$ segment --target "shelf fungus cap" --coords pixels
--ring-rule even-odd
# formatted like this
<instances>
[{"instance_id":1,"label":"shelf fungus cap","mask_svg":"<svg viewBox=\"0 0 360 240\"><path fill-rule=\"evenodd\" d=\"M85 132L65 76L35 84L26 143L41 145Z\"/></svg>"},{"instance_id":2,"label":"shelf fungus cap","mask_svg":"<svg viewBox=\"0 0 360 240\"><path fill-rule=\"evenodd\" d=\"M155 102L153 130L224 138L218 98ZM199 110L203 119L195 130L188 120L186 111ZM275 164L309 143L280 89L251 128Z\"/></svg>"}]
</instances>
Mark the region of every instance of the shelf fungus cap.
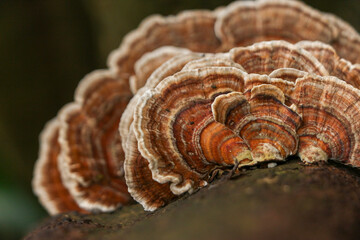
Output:
<instances>
[{"instance_id":1,"label":"shelf fungus cap","mask_svg":"<svg viewBox=\"0 0 360 240\"><path fill-rule=\"evenodd\" d=\"M323 13L306 5L299 1L277 0L260 0L258 1L237 1L222 9L219 14L215 26L216 35L220 38L223 43L223 49L229 49L239 46L247 46L257 42L273 40L283 40L294 43L304 40L315 41L320 41L327 44L331 44L341 57L345 58L354 63L360 63L360 36L350 25L337 17L330 14Z\"/></svg>"},{"instance_id":2,"label":"shelf fungus cap","mask_svg":"<svg viewBox=\"0 0 360 240\"><path fill-rule=\"evenodd\" d=\"M124 155L121 143L121 139L118 133L118 126L121 115L132 95L129 89L127 82L123 80L111 71L105 70L100 70L87 75L80 83L76 91L75 98L76 101L65 106L59 113L60 128L59 129L59 142L61 149L58 160L63 183L80 207L89 211L111 211L120 206L128 203L131 199L128 193L123 174L123 167Z\"/></svg>"},{"instance_id":3,"label":"shelf fungus cap","mask_svg":"<svg viewBox=\"0 0 360 240\"><path fill-rule=\"evenodd\" d=\"M181 71L165 79L154 89L146 91L142 96L135 110L134 117L134 129L140 153L143 157L149 161L149 167L155 180L160 183L169 183L171 191L177 195L187 192L192 192L208 184L206 180L212 170L220 166L234 166L236 158L240 161L249 161L250 153L248 148L241 138L237 136L230 130L223 125L216 122L212 116L211 103L217 95L235 91L243 91L244 81L244 72L237 68L231 67L210 67L191 70Z\"/></svg>"},{"instance_id":4,"label":"shelf fungus cap","mask_svg":"<svg viewBox=\"0 0 360 240\"><path fill-rule=\"evenodd\" d=\"M334 76L352 85L357 88L360 88L360 64L353 64L349 61L345 59L340 57L336 52L334 48L329 45L323 43L318 41L300 41L296 45L307 51L312 55L325 67L328 72L330 76Z\"/></svg>"},{"instance_id":5,"label":"shelf fungus cap","mask_svg":"<svg viewBox=\"0 0 360 240\"><path fill-rule=\"evenodd\" d=\"M112 52L109 57L108 64L110 68L115 70L120 73L127 73L132 74L134 70L134 63L142 56L146 53L163 46L171 46L185 48L197 52L217 52L222 49L220 40L216 37L214 27L218 11L196 10L192 11L185 11L175 16L163 17L159 15L154 15L147 18L142 22L138 28L127 35L118 49Z\"/></svg>"},{"instance_id":6,"label":"shelf fungus cap","mask_svg":"<svg viewBox=\"0 0 360 240\"><path fill-rule=\"evenodd\" d=\"M330 20L325 15L314 9L313 9L298 1L274 0L265 0L252 2L248 1L242 2L235 2L227 6L220 16L216 24L216 32L219 37L230 46L240 46L249 45L256 42L271 40L277 40L282 39L293 43L302 40L319 40L323 42L330 42L337 34L337 28L330 24Z\"/></svg>"},{"instance_id":7,"label":"shelf fungus cap","mask_svg":"<svg viewBox=\"0 0 360 240\"><path fill-rule=\"evenodd\" d=\"M148 81L139 95L133 111L133 127L139 153L147 162L153 179L160 184L167 184L174 195L179 195L186 192L192 192L206 185L212 172L220 168L229 168L234 165L245 166L267 161L285 161L287 157L301 152L299 146L303 149L306 144L301 144L298 133L303 127L303 110L295 93L296 85L304 79L313 77L327 79L340 58L334 56L334 64L324 67L325 61L317 54L318 50L305 50L306 42L296 45L283 41L261 42L248 47L233 48L229 53L209 54L182 62L181 67L174 68L169 65L176 57L166 62L149 77ZM149 204L140 201L150 209ZM162 71L167 74L161 75Z\"/></svg>"},{"instance_id":8,"label":"shelf fungus cap","mask_svg":"<svg viewBox=\"0 0 360 240\"><path fill-rule=\"evenodd\" d=\"M33 184L35 193L51 214L67 211L111 211L132 201L130 195L148 210L153 210L166 204L186 192L191 193L208 184L215 171L267 161L283 161L290 155L298 154L305 163L334 159L353 166L360 166L359 158L360 112L358 108L360 93L360 36L350 25L332 15L322 13L298 1L276 0L260 0L256 1L239 1L213 11L202 10L186 11L174 16L165 17L154 15L144 20L137 29L126 36L118 49L114 50L108 59L109 70L96 71L88 75L80 82L75 94L75 101L65 106L54 120L47 125L42 133L39 158L35 167Z\"/></svg>"},{"instance_id":9,"label":"shelf fungus cap","mask_svg":"<svg viewBox=\"0 0 360 240\"><path fill-rule=\"evenodd\" d=\"M289 106L291 105L291 101L290 96L292 93L295 85L295 81L287 80L288 78L292 79L305 76L307 73L294 69L282 68L274 71L268 76L266 75L252 74L248 74L245 79L244 90L244 95L248 98L250 98L252 89L257 86L265 84L269 84L275 86L280 89L283 93L285 97L285 104ZM269 77L274 76L276 77Z\"/></svg>"},{"instance_id":10,"label":"shelf fungus cap","mask_svg":"<svg viewBox=\"0 0 360 240\"><path fill-rule=\"evenodd\" d=\"M285 161L286 157L296 154L298 145L297 130L301 123L301 117L292 109L285 105L285 95L278 87L268 84L263 84L251 88L251 94L249 98L245 97L242 93L234 92L218 96L212 104L212 110L215 120L225 125L243 139L250 148L253 162L253 164L266 161Z\"/></svg>"},{"instance_id":11,"label":"shelf fungus cap","mask_svg":"<svg viewBox=\"0 0 360 240\"><path fill-rule=\"evenodd\" d=\"M129 82L131 91L135 94L140 88L144 86L147 80L154 71L165 62L175 56L192 52L187 49L170 46L165 46L157 49L151 52L145 54L135 63L134 67L135 75L131 76Z\"/></svg>"},{"instance_id":12,"label":"shelf fungus cap","mask_svg":"<svg viewBox=\"0 0 360 240\"><path fill-rule=\"evenodd\" d=\"M360 117L359 100L360 102L360 91L347 83L334 77L309 76L297 79L292 97L302 116L302 126L298 129L299 143L299 147L298 154L303 161L309 163L331 159L355 166L360 166L359 158L360 156L360 147L359 143L360 131L360 123L358 120Z\"/></svg>"},{"instance_id":13,"label":"shelf fungus cap","mask_svg":"<svg viewBox=\"0 0 360 240\"><path fill-rule=\"evenodd\" d=\"M242 66L247 73L267 74L268 75L277 69L284 68L296 69L305 72L323 76L329 75L329 74L323 65L311 54L302 48L285 41L267 41L265 42L256 43L247 47L239 47L230 50L230 58L235 62Z\"/></svg>"},{"instance_id":14,"label":"shelf fungus cap","mask_svg":"<svg viewBox=\"0 0 360 240\"><path fill-rule=\"evenodd\" d=\"M40 145L39 158L36 162L34 169L34 177L32 183L34 192L37 196L42 204L51 215L57 214L62 212L77 211L85 213L86 211L80 208L70 194L66 187L63 185L60 172L58 165L58 158L60 151L60 146L58 141L59 131L59 122L56 118L47 123L40 135Z\"/></svg>"},{"instance_id":15,"label":"shelf fungus cap","mask_svg":"<svg viewBox=\"0 0 360 240\"><path fill-rule=\"evenodd\" d=\"M138 142L135 136L132 125L131 125L128 138L127 137L126 152L126 159L124 163L125 177L129 192L134 199L143 206L146 211L153 211L160 207L165 205L177 198L177 196L170 191L170 187L169 183L162 184L155 181L152 177L152 173L149 168L149 164L147 160L143 158L138 150Z\"/></svg>"},{"instance_id":16,"label":"shelf fungus cap","mask_svg":"<svg viewBox=\"0 0 360 240\"><path fill-rule=\"evenodd\" d=\"M329 43L333 46L337 53L343 58L345 58L353 63L360 63L360 36L356 30L346 22L334 15L330 14L325 14L330 21L330 24L336 27L338 33L337 38L333 41Z\"/></svg>"},{"instance_id":17,"label":"shelf fungus cap","mask_svg":"<svg viewBox=\"0 0 360 240\"><path fill-rule=\"evenodd\" d=\"M206 67L235 67L244 70L241 66L230 59L227 53L212 54L196 53L179 48L171 47L164 47L156 51L147 54L144 60L140 59L139 61L147 62L147 59L151 59L159 55L166 55L166 57L161 57L162 64L158 68L153 71L146 81L143 87L138 90L128 104L121 118L119 126L119 131L122 139L126 139L128 135L130 126L133 121L133 116L135 107L143 94L146 90L155 88L159 83L167 77L183 70L188 70ZM167 57L173 54L176 51L178 54L168 59ZM125 148L125 142L123 142L123 148ZM160 63L159 58L156 63ZM153 64L149 63L150 65L154 66Z\"/></svg>"},{"instance_id":18,"label":"shelf fungus cap","mask_svg":"<svg viewBox=\"0 0 360 240\"><path fill-rule=\"evenodd\" d=\"M214 67L234 67L239 69L243 71L245 71L245 69L240 65L231 60L228 53L219 53L215 54L204 54L201 58L194 60L189 61L183 68L182 70L187 70L203 68Z\"/></svg>"},{"instance_id":19,"label":"shelf fungus cap","mask_svg":"<svg viewBox=\"0 0 360 240\"><path fill-rule=\"evenodd\" d=\"M145 91L149 89L155 88L161 81L167 77L172 75L182 70L185 65L189 62L203 57L204 54L194 53L190 51L185 51L179 50L182 52L177 55L173 57L166 61L155 70L151 74L142 88L140 88L129 102L121 117L119 128L121 139L127 139L129 133L130 125L132 124L135 107L138 103L139 100ZM122 141L124 150L126 141ZM148 53L153 56L158 54L157 53ZM166 48L160 51L163 52L170 48Z\"/></svg>"}]
</instances>

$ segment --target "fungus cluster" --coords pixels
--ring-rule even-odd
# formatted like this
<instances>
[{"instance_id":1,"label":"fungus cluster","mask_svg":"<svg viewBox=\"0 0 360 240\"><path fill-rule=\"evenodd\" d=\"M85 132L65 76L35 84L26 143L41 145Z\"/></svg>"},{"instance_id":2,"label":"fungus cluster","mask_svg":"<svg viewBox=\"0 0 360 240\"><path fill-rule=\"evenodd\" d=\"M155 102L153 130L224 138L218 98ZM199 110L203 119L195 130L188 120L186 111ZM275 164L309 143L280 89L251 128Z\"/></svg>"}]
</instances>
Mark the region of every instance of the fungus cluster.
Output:
<instances>
[{"instance_id":1,"label":"fungus cluster","mask_svg":"<svg viewBox=\"0 0 360 240\"><path fill-rule=\"evenodd\" d=\"M360 110L358 104L360 97L360 37L347 23L332 15L321 13L297 1L273 0L235 2L226 7L210 11L187 11L171 17L153 16L145 20L137 29L126 36L119 48L109 56L109 69L96 71L88 75L79 83L73 102L66 105L59 111L58 116L48 123L41 134L39 158L35 166L33 183L34 191L50 214L76 210L81 212L110 211L136 200L147 210L152 211L168 203L184 193L191 193L209 184L217 172L272 161L286 161L288 156L297 155L305 164L332 159L353 166L360 166Z\"/></svg>"}]
</instances>

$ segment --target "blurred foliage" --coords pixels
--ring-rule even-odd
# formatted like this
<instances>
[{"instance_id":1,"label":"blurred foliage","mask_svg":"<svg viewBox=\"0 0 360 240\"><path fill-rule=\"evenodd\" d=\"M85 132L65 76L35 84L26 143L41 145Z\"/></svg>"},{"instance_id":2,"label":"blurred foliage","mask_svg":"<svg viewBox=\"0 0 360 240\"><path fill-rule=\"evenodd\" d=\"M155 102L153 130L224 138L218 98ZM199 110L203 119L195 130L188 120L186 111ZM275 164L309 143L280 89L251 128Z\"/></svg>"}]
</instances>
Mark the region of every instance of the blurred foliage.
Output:
<instances>
[{"instance_id":1,"label":"blurred foliage","mask_svg":"<svg viewBox=\"0 0 360 240\"><path fill-rule=\"evenodd\" d=\"M0 239L16 239L20 237L46 214L33 195L31 189L31 182L33 165L37 157L38 147L38 135L46 121L54 117L59 109L66 103L72 100L74 90L79 80L87 73L95 69L106 67L106 59L109 52L119 46L122 38L125 34L136 27L144 17L156 13L166 15L175 14L184 9L199 8L213 9L219 6L228 4L232 0L77 0L0 0L0 74L1 78L0 97L0 173ZM341 1L333 0L306 0L307 3L320 10L335 13L352 24L359 30L360 26L360 4L358 0L345 0Z\"/></svg>"}]
</instances>

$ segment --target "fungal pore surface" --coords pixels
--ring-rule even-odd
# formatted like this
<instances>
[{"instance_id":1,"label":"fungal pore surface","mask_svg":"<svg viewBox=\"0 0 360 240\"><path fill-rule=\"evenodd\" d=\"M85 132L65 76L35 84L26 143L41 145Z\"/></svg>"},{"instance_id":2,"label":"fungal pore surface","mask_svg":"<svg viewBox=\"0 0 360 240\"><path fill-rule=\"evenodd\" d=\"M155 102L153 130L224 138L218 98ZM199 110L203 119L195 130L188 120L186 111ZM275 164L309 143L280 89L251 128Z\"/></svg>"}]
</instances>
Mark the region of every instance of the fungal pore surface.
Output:
<instances>
[{"instance_id":1,"label":"fungal pore surface","mask_svg":"<svg viewBox=\"0 0 360 240\"><path fill-rule=\"evenodd\" d=\"M39 158L35 166L33 184L34 191L50 214L72 211L88 212L111 211L137 200L146 210L153 211L186 193L192 193L209 184L218 172L232 170L261 163L284 162L290 156L297 156L305 163L309 164L330 159L356 167L360 167L360 110L358 102L360 98L360 36L351 26L334 16L320 12L297 1L272 0L234 2L228 6L211 11L205 10L187 11L170 17L152 16L143 21L138 28L126 36L120 46L109 55L109 69L95 71L81 80L76 91L74 101L64 106L55 118L46 125L40 138Z\"/></svg>"}]
</instances>

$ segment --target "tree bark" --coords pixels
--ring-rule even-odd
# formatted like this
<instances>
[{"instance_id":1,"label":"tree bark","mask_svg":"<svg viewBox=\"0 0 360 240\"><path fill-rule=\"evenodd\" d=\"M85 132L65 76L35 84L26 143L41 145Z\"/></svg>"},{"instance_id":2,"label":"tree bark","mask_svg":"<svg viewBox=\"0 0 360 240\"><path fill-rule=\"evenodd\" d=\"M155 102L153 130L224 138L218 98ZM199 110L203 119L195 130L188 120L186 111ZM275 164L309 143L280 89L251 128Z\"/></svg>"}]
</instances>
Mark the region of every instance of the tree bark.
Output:
<instances>
[{"instance_id":1,"label":"tree bark","mask_svg":"<svg viewBox=\"0 0 360 240\"><path fill-rule=\"evenodd\" d=\"M185 196L153 213L143 211L141 205L134 205L126 207L112 213L103 214L82 215L75 213L64 214L48 219L24 239L30 240L37 239L167 239L318 239L360 239L360 171L352 168L333 163L305 166L297 159L293 159L274 168L261 168L243 171L238 177L232 179L225 177L216 181L205 188L190 196Z\"/></svg>"}]
</instances>

